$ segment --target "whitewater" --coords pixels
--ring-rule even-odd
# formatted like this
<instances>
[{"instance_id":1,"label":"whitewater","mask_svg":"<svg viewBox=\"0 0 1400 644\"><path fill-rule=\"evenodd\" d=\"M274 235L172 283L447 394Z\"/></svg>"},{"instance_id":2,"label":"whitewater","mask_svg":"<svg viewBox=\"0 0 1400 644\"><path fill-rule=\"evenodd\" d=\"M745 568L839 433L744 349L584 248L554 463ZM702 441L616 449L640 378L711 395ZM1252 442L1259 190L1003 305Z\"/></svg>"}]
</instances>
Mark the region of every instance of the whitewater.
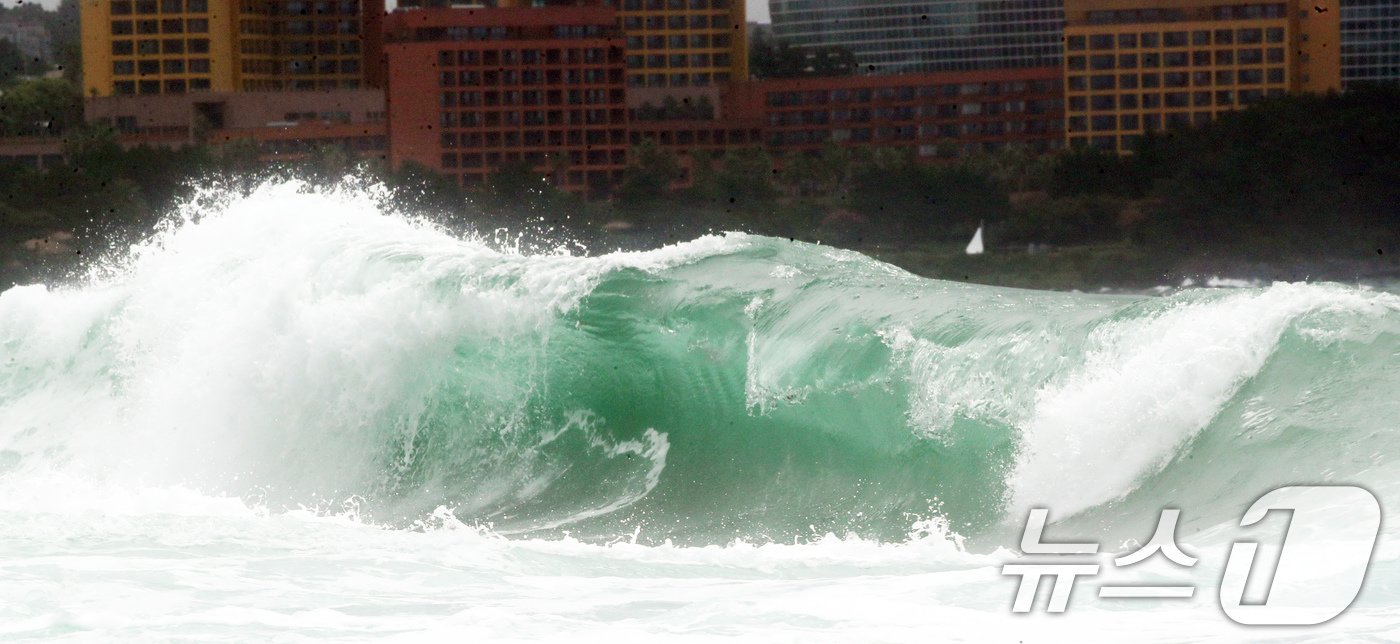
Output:
<instances>
[{"instance_id":1,"label":"whitewater","mask_svg":"<svg viewBox=\"0 0 1400 644\"><path fill-rule=\"evenodd\" d=\"M1264 493L1286 484L1360 484L1387 510L1400 504L1400 297L1392 289L1303 283L1228 289L1179 289L1162 296L1037 292L926 280L851 251L738 233L709 236L648 251L578 254L449 231L397 209L383 188L279 181L245 192L206 188L182 205L146 240L114 251L65 284L16 286L0 294L0 639L75 641L717 641L1400 641L1400 539L1385 523L1361 594L1347 613L1316 628L1245 628L1226 619L1217 603L1222 567L1245 509ZM1104 600L1093 595L1102 579L1082 580L1065 615L1011 614L1016 581L1000 569L1015 560L1029 509L1050 508L1053 540L1098 542L1108 559L1148 540L1164 507L1181 509L1178 542L1201 559L1192 569L1146 563L1121 578L1186 582L1199 589L1191 600ZM1340 575L1320 548L1305 585L1327 590ZM1356 520L1345 508L1332 508L1338 540Z\"/></svg>"}]
</instances>

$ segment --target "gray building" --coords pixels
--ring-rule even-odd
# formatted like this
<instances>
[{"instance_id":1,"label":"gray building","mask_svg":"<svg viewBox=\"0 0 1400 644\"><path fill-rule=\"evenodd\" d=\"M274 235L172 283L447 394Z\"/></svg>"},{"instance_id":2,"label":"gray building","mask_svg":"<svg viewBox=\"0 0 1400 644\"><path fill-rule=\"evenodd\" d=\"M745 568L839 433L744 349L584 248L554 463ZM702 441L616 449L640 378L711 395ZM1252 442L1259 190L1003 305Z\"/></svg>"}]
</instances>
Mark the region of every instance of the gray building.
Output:
<instances>
[{"instance_id":1,"label":"gray building","mask_svg":"<svg viewBox=\"0 0 1400 644\"><path fill-rule=\"evenodd\" d=\"M1400 0L1343 0L1341 4L1341 61L1343 86L1349 86L1357 83L1376 82L1400 82Z\"/></svg>"},{"instance_id":2,"label":"gray building","mask_svg":"<svg viewBox=\"0 0 1400 644\"><path fill-rule=\"evenodd\" d=\"M1061 64L1063 19L1062 0L769 0L775 38L798 47L837 45L851 49L863 69L878 73L949 71L1056 66Z\"/></svg>"}]
</instances>

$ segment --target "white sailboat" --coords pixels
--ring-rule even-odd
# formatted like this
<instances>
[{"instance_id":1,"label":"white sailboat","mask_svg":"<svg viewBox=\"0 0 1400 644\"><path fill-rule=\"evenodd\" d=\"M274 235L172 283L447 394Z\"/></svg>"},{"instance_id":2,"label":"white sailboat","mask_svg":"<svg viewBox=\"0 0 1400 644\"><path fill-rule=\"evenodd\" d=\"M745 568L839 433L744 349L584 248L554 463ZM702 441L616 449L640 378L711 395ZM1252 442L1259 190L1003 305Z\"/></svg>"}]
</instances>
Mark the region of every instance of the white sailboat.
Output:
<instances>
[{"instance_id":1,"label":"white sailboat","mask_svg":"<svg viewBox=\"0 0 1400 644\"><path fill-rule=\"evenodd\" d=\"M967 246L965 251L967 255L978 255L983 254L984 250L983 235L983 225L979 223L977 230Z\"/></svg>"}]
</instances>

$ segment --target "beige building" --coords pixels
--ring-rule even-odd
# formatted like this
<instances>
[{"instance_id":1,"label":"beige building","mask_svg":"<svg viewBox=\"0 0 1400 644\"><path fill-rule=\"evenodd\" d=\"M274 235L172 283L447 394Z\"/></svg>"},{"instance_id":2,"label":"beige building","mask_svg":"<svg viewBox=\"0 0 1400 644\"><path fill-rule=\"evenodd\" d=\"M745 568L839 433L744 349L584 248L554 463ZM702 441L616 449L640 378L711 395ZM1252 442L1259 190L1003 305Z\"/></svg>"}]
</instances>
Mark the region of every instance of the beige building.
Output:
<instances>
[{"instance_id":1,"label":"beige building","mask_svg":"<svg viewBox=\"0 0 1400 644\"><path fill-rule=\"evenodd\" d=\"M1340 90L1340 21L1337 0L1235 0L1223 3L1218 0L1065 0L1065 50L1066 136L1070 146L1092 146L1111 151L1129 151L1143 133L1211 122L1220 113L1238 109L1270 97L1293 93Z\"/></svg>"}]
</instances>

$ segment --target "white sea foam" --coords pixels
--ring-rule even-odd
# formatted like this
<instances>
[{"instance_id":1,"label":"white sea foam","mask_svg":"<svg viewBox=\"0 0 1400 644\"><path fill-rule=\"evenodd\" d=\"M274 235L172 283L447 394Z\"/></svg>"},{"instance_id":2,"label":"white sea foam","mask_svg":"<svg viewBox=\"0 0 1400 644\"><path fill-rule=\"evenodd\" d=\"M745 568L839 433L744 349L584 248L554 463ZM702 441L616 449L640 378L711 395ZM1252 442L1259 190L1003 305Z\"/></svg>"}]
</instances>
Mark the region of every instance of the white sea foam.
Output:
<instances>
[{"instance_id":1,"label":"white sea foam","mask_svg":"<svg viewBox=\"0 0 1400 644\"><path fill-rule=\"evenodd\" d=\"M971 546L941 515L910 519L910 535L897 543L847 534L815 534L799 543L728 541L698 548L654 543L644 522L610 540L506 538L487 527L463 524L454 511L496 493L525 502L575 464L523 469L480 497L390 526L366 517L358 491L378 473L410 468L427 379L462 336L527 339L498 354L480 356L482 372L456 375L506 447L528 418L512 403L535 393L505 374L538 358L545 322L577 307L604 274L621 269L659 271L759 243L743 235L709 237L655 251L589 258L557 253L529 256L378 211L373 196L351 190L311 193L296 184L265 186L246 199L207 195L202 206L81 288L14 288L0 295L0 586L0 637L90 641L406 640L631 641L741 639L771 641L1234 641L1281 633L1237 630L1220 616L1209 593L1219 561L1190 577L1204 589L1192 603L1126 609L1079 600L1064 619L1012 619L1008 611L1015 586L999 569L1013 555L992 545ZM938 291L867 302L880 348L896 356L886 371L860 372L858 385L879 388L906 376L910 428L955 442L959 420L1014 427L1022 443L1009 481L1013 511L1044 502L1063 515L1117 499L1174 455L1275 352L1280 336L1311 316L1335 311L1359 320L1400 310L1395 296L1334 287L1276 285L1262 290L1222 293L1116 318L1133 300L1060 296L1035 303L1002 293L967 299L1004 314L1020 309L1022 321L982 327L953 320L948 336L918 335L918 325L891 312ZM583 410L521 443L539 452L577 441L608 466L609 494L582 494L574 512L546 525L612 512L656 493L680 442L654 428L624 441L604 437ZM785 378L812 356L814 337L757 328L747 336L747 392L766 399L802 393ZM1376 556L1380 583L1317 639L1396 638L1396 548L1392 539ZM864 320L849 317L817 331L832 345L878 355L850 337ZM1312 342L1369 341L1379 336L1317 323L1297 331ZM746 299L751 328L773 320L788 292ZM1273 431L1281 413L1261 403L1247 408L1245 432ZM808 270L765 267L759 274L798 290L815 279ZM1216 552L1232 533L1221 523L1191 535L1197 549ZM808 331L834 304L826 302L789 326ZM855 270L865 260L834 250L825 259ZM401 422L392 442L373 429ZM848 385L834 369L813 376ZM885 277L913 279L893 269L878 268Z\"/></svg>"},{"instance_id":2,"label":"white sea foam","mask_svg":"<svg viewBox=\"0 0 1400 644\"><path fill-rule=\"evenodd\" d=\"M1083 362L1065 377L1040 389L1022 431L1020 457L1011 481L1011 516L1022 516L1029 507L1051 507L1063 517L1120 497L1132 491L1141 479L1165 466L1183 444L1203 429L1245 381L1255 375L1273 353L1285 329L1305 315L1332 312L1375 317L1400 310L1400 298L1375 296L1343 287L1279 283L1264 290L1239 293L1195 303L1183 303L1148 317L1105 323L1091 334Z\"/></svg>"}]
</instances>

